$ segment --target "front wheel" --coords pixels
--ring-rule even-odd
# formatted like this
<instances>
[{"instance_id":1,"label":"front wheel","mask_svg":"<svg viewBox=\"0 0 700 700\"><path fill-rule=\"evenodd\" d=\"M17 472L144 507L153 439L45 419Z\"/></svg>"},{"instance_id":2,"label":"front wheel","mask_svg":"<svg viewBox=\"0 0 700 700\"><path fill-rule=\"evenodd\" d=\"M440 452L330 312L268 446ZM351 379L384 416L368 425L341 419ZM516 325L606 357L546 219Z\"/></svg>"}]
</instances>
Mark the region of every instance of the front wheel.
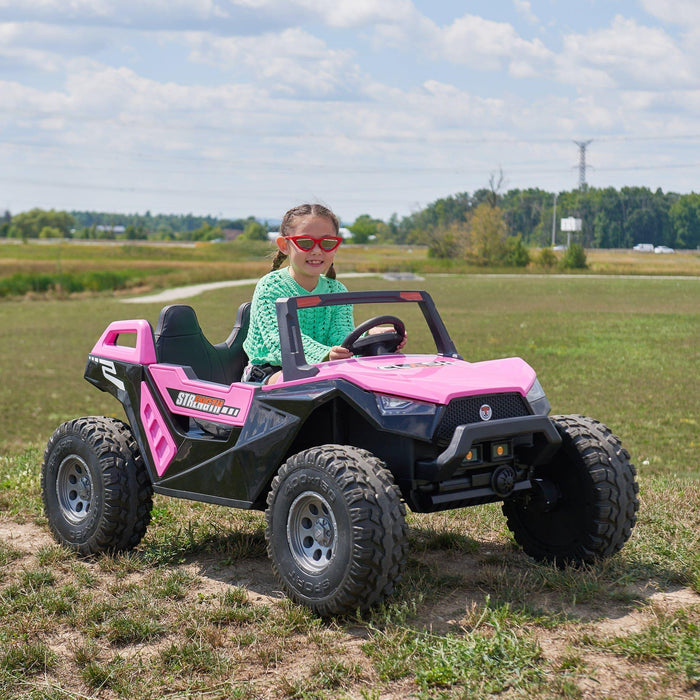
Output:
<instances>
[{"instance_id":1,"label":"front wheel","mask_svg":"<svg viewBox=\"0 0 700 700\"><path fill-rule=\"evenodd\" d=\"M401 577L407 550L407 531L404 506L392 477L380 461L368 452L350 446L327 445L306 450L292 457L279 469L267 498L266 533L267 547L274 571L290 598L323 616L348 613L368 608L390 594Z\"/></svg>"},{"instance_id":2,"label":"front wheel","mask_svg":"<svg viewBox=\"0 0 700 700\"><path fill-rule=\"evenodd\" d=\"M121 421L105 417L85 417L64 423L52 434L45 451L41 475L41 488L45 512L52 534L57 541L85 555L108 551L124 551L135 547L143 536L150 519L152 504L152 486L137 445L128 426Z\"/></svg>"},{"instance_id":3,"label":"front wheel","mask_svg":"<svg viewBox=\"0 0 700 700\"><path fill-rule=\"evenodd\" d=\"M588 417L573 415L552 417L562 438L561 447L551 462L535 469L533 477L534 491L530 494L503 502L503 510L510 530L525 552L537 560L566 564L590 563L610 556L620 550L629 537L636 522L639 503L635 469L619 440L606 426Z\"/></svg>"}]
</instances>

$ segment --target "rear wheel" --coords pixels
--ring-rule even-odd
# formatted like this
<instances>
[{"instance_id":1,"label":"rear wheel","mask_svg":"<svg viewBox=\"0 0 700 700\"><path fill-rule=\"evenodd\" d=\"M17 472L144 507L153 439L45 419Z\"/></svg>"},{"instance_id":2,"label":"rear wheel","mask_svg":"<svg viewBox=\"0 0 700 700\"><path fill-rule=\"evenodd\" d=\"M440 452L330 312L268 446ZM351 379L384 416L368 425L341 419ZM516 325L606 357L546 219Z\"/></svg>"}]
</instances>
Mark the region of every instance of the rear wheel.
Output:
<instances>
[{"instance_id":1,"label":"rear wheel","mask_svg":"<svg viewBox=\"0 0 700 700\"><path fill-rule=\"evenodd\" d=\"M42 466L41 485L45 512L52 534L58 542L86 555L106 551L123 551L135 547L143 536L150 519L152 504L152 486L137 445L128 426L121 421L105 417L86 417L64 423L54 432L47 445Z\"/></svg>"},{"instance_id":2,"label":"rear wheel","mask_svg":"<svg viewBox=\"0 0 700 700\"><path fill-rule=\"evenodd\" d=\"M537 560L555 562L561 565L568 563L585 563L608 557L620 550L629 537L637 519L638 501L638 486L635 479L636 472L629 455L618 439L606 426L588 417L573 415L552 417L562 438L561 448L549 464L536 468L533 480L534 491L526 496L506 501L502 506L509 528L525 552Z\"/></svg>"},{"instance_id":3,"label":"rear wheel","mask_svg":"<svg viewBox=\"0 0 700 700\"><path fill-rule=\"evenodd\" d=\"M390 594L401 577L407 550L407 531L404 506L392 477L381 461L366 451L349 446L326 445L307 450L292 457L281 467L268 495L266 539L273 569L289 597L322 615L342 614L368 608Z\"/></svg>"}]
</instances>

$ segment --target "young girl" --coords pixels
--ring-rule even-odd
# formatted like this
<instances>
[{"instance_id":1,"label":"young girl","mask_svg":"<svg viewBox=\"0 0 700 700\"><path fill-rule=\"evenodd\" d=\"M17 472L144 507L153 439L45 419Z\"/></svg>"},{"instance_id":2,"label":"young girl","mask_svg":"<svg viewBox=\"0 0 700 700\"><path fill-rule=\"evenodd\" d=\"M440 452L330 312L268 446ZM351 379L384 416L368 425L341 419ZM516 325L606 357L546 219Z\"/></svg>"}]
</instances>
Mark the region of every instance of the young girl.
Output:
<instances>
[{"instance_id":1,"label":"young girl","mask_svg":"<svg viewBox=\"0 0 700 700\"><path fill-rule=\"evenodd\" d=\"M280 226L280 235L277 239L278 252L272 264L272 270L257 283L252 300L250 326L243 346L250 361L244 371L243 380L273 384L281 378L281 352L275 302L278 298L311 294L322 294L347 291L346 287L335 279L333 263L337 249L342 241L339 232L339 220L332 211L320 204L304 204L289 210L284 216ZM298 313L304 353L309 363L350 358L352 353L339 345L355 327L351 305L302 308ZM289 266L280 269L280 265L288 258Z\"/></svg>"}]
</instances>

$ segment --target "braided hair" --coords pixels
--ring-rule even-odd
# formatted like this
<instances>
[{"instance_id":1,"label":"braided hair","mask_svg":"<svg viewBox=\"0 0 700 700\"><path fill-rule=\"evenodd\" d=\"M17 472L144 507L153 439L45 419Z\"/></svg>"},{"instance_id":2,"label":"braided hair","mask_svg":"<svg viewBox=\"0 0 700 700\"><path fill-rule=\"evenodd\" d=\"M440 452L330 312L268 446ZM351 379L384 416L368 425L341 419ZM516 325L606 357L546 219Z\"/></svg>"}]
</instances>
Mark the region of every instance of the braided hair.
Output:
<instances>
[{"instance_id":1,"label":"braided hair","mask_svg":"<svg viewBox=\"0 0 700 700\"><path fill-rule=\"evenodd\" d=\"M316 216L326 218L332 223L335 230L335 234L339 236L339 231L340 225L338 217L328 208L321 204L316 203L314 204L304 204L294 207L286 212L280 225L280 235L285 236L292 235L295 220L302 217L311 216ZM277 270L288 257L279 249L273 260L271 270ZM325 274L327 278L336 279L336 272L332 263Z\"/></svg>"}]
</instances>

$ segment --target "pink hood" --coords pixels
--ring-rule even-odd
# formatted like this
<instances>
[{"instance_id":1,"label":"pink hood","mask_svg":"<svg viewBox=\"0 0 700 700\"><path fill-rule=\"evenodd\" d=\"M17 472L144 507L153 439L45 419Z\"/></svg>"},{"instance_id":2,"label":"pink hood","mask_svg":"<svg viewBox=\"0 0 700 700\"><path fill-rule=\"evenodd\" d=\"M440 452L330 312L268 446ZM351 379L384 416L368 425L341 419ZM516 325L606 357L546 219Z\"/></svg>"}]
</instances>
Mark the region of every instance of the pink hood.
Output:
<instances>
[{"instance_id":1,"label":"pink hood","mask_svg":"<svg viewBox=\"0 0 700 700\"><path fill-rule=\"evenodd\" d=\"M536 380L536 372L521 358L511 358L473 363L437 355L394 355L390 356L359 358L318 364L320 371L312 380L343 379L370 391L435 403L444 404L457 397L493 393L517 392L525 396Z\"/></svg>"}]
</instances>

